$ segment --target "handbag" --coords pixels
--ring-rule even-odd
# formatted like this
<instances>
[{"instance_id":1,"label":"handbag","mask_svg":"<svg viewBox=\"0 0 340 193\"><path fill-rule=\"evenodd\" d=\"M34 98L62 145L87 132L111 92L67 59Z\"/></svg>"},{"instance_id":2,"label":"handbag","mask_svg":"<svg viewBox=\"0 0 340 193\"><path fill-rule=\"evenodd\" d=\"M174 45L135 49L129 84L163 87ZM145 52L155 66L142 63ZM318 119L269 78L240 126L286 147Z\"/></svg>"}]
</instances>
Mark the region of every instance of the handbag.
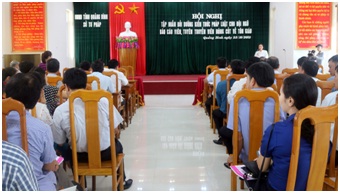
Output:
<instances>
[{"instance_id":1,"label":"handbag","mask_svg":"<svg viewBox=\"0 0 340 193\"><path fill-rule=\"evenodd\" d=\"M261 165L261 169L258 168L257 162L256 160L247 162L244 163L245 167L241 168L247 173L244 174L244 178L243 178L250 191L256 191L260 190L260 184L266 183L268 175L268 172L262 172L264 164L265 159L264 158ZM266 148L265 154L266 156L267 152L270 141L274 128L274 124L272 124L272 125L268 141ZM252 181L246 180L249 178L247 177L257 178L256 183L255 180L250 180Z\"/></svg>"}]
</instances>

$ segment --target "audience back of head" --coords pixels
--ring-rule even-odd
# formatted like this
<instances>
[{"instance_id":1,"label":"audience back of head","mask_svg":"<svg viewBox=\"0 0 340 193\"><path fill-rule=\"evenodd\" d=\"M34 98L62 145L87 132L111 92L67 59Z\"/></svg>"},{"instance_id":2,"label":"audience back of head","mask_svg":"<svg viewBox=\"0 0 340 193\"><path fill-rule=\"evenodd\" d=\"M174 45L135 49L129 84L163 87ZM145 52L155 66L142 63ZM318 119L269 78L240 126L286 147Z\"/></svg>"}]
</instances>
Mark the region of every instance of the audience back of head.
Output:
<instances>
[{"instance_id":1,"label":"audience back of head","mask_svg":"<svg viewBox=\"0 0 340 193\"><path fill-rule=\"evenodd\" d=\"M279 59L278 58L274 56L270 56L266 61L274 70L278 69L280 65L279 63Z\"/></svg>"},{"instance_id":2,"label":"audience back of head","mask_svg":"<svg viewBox=\"0 0 340 193\"><path fill-rule=\"evenodd\" d=\"M26 109L30 109L34 108L34 107L38 101L39 100L42 87L41 82L42 82L39 78L40 75L34 75L34 73L18 73L11 78L7 84L5 90L7 98L8 97L10 97L23 103Z\"/></svg>"},{"instance_id":3,"label":"audience back of head","mask_svg":"<svg viewBox=\"0 0 340 193\"><path fill-rule=\"evenodd\" d=\"M119 63L116 59L113 59L109 61L108 64L108 68L111 69L116 69L114 68L118 67Z\"/></svg>"},{"instance_id":4,"label":"audience back of head","mask_svg":"<svg viewBox=\"0 0 340 193\"><path fill-rule=\"evenodd\" d=\"M47 66L47 71L51 73L57 73L59 71L60 65L59 61L57 59L53 58L52 58L48 60L46 66L47 64L46 68Z\"/></svg>"},{"instance_id":5,"label":"audience back of head","mask_svg":"<svg viewBox=\"0 0 340 193\"><path fill-rule=\"evenodd\" d=\"M220 68L226 68L227 63L227 59L224 57L218 57L216 61L216 63L219 69Z\"/></svg>"},{"instance_id":6,"label":"audience back of head","mask_svg":"<svg viewBox=\"0 0 340 193\"><path fill-rule=\"evenodd\" d=\"M233 74L244 74L245 70L245 64L242 60L236 59L234 60L232 60L230 64Z\"/></svg>"},{"instance_id":7,"label":"audience back of head","mask_svg":"<svg viewBox=\"0 0 340 193\"><path fill-rule=\"evenodd\" d=\"M89 71L91 67L91 63L87 61L84 61L80 63L80 67L82 70Z\"/></svg>"},{"instance_id":8,"label":"audience back of head","mask_svg":"<svg viewBox=\"0 0 340 193\"><path fill-rule=\"evenodd\" d=\"M250 79L254 78L256 82L259 87L268 87L272 86L273 83L275 78L273 69L268 63L264 62L258 62L256 63L255 63L246 69L246 71Z\"/></svg>"},{"instance_id":9,"label":"audience back of head","mask_svg":"<svg viewBox=\"0 0 340 193\"><path fill-rule=\"evenodd\" d=\"M51 51L46 50L48 51L43 52L41 56L41 59L42 63L46 63L48 58L52 57L52 55Z\"/></svg>"},{"instance_id":10,"label":"audience back of head","mask_svg":"<svg viewBox=\"0 0 340 193\"><path fill-rule=\"evenodd\" d=\"M63 83L67 85L70 89L85 89L86 87L87 81L87 77L86 73L82 70L77 68L69 68L65 73L63 79Z\"/></svg>"},{"instance_id":11,"label":"audience back of head","mask_svg":"<svg viewBox=\"0 0 340 193\"><path fill-rule=\"evenodd\" d=\"M28 73L34 66L34 64L32 62L28 61L22 61L21 63L20 61L19 68L22 73Z\"/></svg>"},{"instance_id":12,"label":"audience back of head","mask_svg":"<svg viewBox=\"0 0 340 193\"><path fill-rule=\"evenodd\" d=\"M97 60L93 62L91 66L93 71L94 72L98 72L102 73L104 69L104 64L101 60Z\"/></svg>"},{"instance_id":13,"label":"audience back of head","mask_svg":"<svg viewBox=\"0 0 340 193\"><path fill-rule=\"evenodd\" d=\"M8 81L9 79L10 78L17 73L17 70L13 67L7 67L3 69L2 72L2 79L3 83L4 81Z\"/></svg>"},{"instance_id":14,"label":"audience back of head","mask_svg":"<svg viewBox=\"0 0 340 193\"><path fill-rule=\"evenodd\" d=\"M304 72L306 74L312 77L315 77L317 75L319 67L318 65L315 61L311 60L309 60L305 61L302 65L302 69Z\"/></svg>"}]
</instances>

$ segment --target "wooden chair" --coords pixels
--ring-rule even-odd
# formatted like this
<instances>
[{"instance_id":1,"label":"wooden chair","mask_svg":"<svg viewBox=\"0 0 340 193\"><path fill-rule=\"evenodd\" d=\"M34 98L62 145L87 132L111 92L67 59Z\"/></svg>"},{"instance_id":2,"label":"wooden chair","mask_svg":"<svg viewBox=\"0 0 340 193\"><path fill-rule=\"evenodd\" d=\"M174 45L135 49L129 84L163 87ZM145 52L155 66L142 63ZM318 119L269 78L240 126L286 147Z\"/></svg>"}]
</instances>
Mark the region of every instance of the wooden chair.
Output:
<instances>
[{"instance_id":1,"label":"wooden chair","mask_svg":"<svg viewBox=\"0 0 340 193\"><path fill-rule=\"evenodd\" d=\"M31 110L31 115L36 118L37 118L36 106L32 109Z\"/></svg>"},{"instance_id":2,"label":"wooden chair","mask_svg":"<svg viewBox=\"0 0 340 193\"><path fill-rule=\"evenodd\" d=\"M100 79L98 77L94 76L87 76L87 84L90 84L93 90L95 87L96 89L95 84L96 83L97 88L99 91L100 87Z\"/></svg>"},{"instance_id":3,"label":"wooden chair","mask_svg":"<svg viewBox=\"0 0 340 193\"><path fill-rule=\"evenodd\" d=\"M70 123L71 137L72 151L73 165L74 181L79 182L79 175L80 177L80 183L84 189L84 178L86 175L93 176L112 176L112 190L117 190L118 184L120 190L124 190L123 183L123 162L124 154L120 154L116 156L115 137L113 113L113 102L111 93L103 90L96 90L92 91L82 90L77 90L69 96L70 112L74 112L74 101L78 98L84 102L85 110L86 131L88 150L88 163L78 163L77 152L75 121L75 117L74 113L70 113ZM110 137L111 155L111 161L101 161L100 143L98 117L98 103L101 98L105 98L108 100L109 124L110 133ZM118 179L117 176L117 171L118 173Z\"/></svg>"},{"instance_id":4,"label":"wooden chair","mask_svg":"<svg viewBox=\"0 0 340 193\"><path fill-rule=\"evenodd\" d=\"M236 165L241 164L237 154L239 146L238 142L238 138L239 106L239 100L245 97L250 104L249 113L249 145L248 160L254 160L257 156L257 152L261 144L261 140L263 135L263 124L264 103L268 98L272 98L275 102L274 118L273 123L274 123L280 120L279 94L276 92L268 89L259 91L245 89L245 90L238 91L235 95L234 100L234 107L233 112L234 116L233 125L233 153L234 153L233 157L233 161L232 165ZM231 171L231 190L234 191L236 190L237 181L237 177L235 173Z\"/></svg>"},{"instance_id":5,"label":"wooden chair","mask_svg":"<svg viewBox=\"0 0 340 193\"><path fill-rule=\"evenodd\" d=\"M228 94L232 86L235 81L239 81L242 78L246 77L246 74L232 74L227 77L227 84L226 93ZM229 111L229 106L230 106L227 100L226 103L226 116L223 121L225 126L227 123Z\"/></svg>"},{"instance_id":6,"label":"wooden chair","mask_svg":"<svg viewBox=\"0 0 340 193\"><path fill-rule=\"evenodd\" d=\"M298 68L286 68L282 70L282 74L286 73L291 75L297 73L298 72Z\"/></svg>"},{"instance_id":7,"label":"wooden chair","mask_svg":"<svg viewBox=\"0 0 340 193\"><path fill-rule=\"evenodd\" d=\"M322 90L321 100L325 100L324 99L328 93L329 94L332 90L334 86L335 86L334 81L317 81L316 83L318 87Z\"/></svg>"},{"instance_id":8,"label":"wooden chair","mask_svg":"<svg viewBox=\"0 0 340 193\"><path fill-rule=\"evenodd\" d=\"M218 70L219 69L217 65L207 65L206 68L206 76L210 75L209 74L215 70Z\"/></svg>"},{"instance_id":9,"label":"wooden chair","mask_svg":"<svg viewBox=\"0 0 340 193\"><path fill-rule=\"evenodd\" d=\"M125 77L128 77L127 74L128 76L127 71L125 68L118 68L118 72L119 71L123 73Z\"/></svg>"},{"instance_id":10,"label":"wooden chair","mask_svg":"<svg viewBox=\"0 0 340 193\"><path fill-rule=\"evenodd\" d=\"M60 82L62 82L63 78L60 76L53 77L49 76L47 76L46 79L47 79L47 83L52 86L58 86L56 85Z\"/></svg>"},{"instance_id":11,"label":"wooden chair","mask_svg":"<svg viewBox=\"0 0 340 193\"><path fill-rule=\"evenodd\" d=\"M59 71L55 73L57 76L61 76L61 73ZM47 76L49 72L47 71L45 71L45 73Z\"/></svg>"},{"instance_id":12,"label":"wooden chair","mask_svg":"<svg viewBox=\"0 0 340 193\"><path fill-rule=\"evenodd\" d=\"M7 98L2 100L2 140L7 141L8 141L7 131L6 116L12 111L16 111L19 115L20 119L20 123L22 146L22 148L29 156L28 147L27 131L26 124L26 112L25 107L21 102L11 98Z\"/></svg>"},{"instance_id":13,"label":"wooden chair","mask_svg":"<svg viewBox=\"0 0 340 193\"><path fill-rule=\"evenodd\" d=\"M276 83L277 89L277 91L280 95L280 90L283 83L284 79L290 76L292 74L275 74Z\"/></svg>"},{"instance_id":14,"label":"wooden chair","mask_svg":"<svg viewBox=\"0 0 340 193\"><path fill-rule=\"evenodd\" d=\"M127 73L127 74L126 78L130 80L134 80L135 72L134 68L131 66L123 66L125 67L120 67L120 69L125 69Z\"/></svg>"},{"instance_id":15,"label":"wooden chair","mask_svg":"<svg viewBox=\"0 0 340 193\"><path fill-rule=\"evenodd\" d=\"M332 76L329 74L318 74L317 73L316 78L322 81L328 81L326 80Z\"/></svg>"},{"instance_id":16,"label":"wooden chair","mask_svg":"<svg viewBox=\"0 0 340 193\"><path fill-rule=\"evenodd\" d=\"M213 91L214 94L211 96L213 101L213 103L210 110L210 116L211 126L215 135L216 131L216 126L213 119L213 115L212 115L213 110L217 109L218 107L216 103L216 98L217 76L218 74L220 77L220 81L222 81L226 80L229 73L229 70L215 70L214 73Z\"/></svg>"},{"instance_id":17,"label":"wooden chair","mask_svg":"<svg viewBox=\"0 0 340 193\"><path fill-rule=\"evenodd\" d=\"M63 77L65 73L68 69L71 69L66 67L63 69Z\"/></svg>"},{"instance_id":18,"label":"wooden chair","mask_svg":"<svg viewBox=\"0 0 340 193\"><path fill-rule=\"evenodd\" d=\"M293 136L292 143L292 149L286 191L294 191L296 180L296 175L298 167L299 156L300 150L301 130L301 126L302 122L306 119L310 119L312 124L314 125L314 135L312 148L311 163L308 177L306 191L321 191L323 187L324 177L328 160L329 144L330 133L331 123L334 123L338 116L338 105L336 104L331 106L325 107L319 107L309 106L303 109L296 113L294 120ZM337 126L333 129L337 130Z\"/></svg>"},{"instance_id":19,"label":"wooden chair","mask_svg":"<svg viewBox=\"0 0 340 193\"><path fill-rule=\"evenodd\" d=\"M126 115L127 112L126 111L125 105L121 105L121 101L120 99L122 95L118 88L118 73L117 73L113 71L103 71L102 73L107 76L111 78L111 79L115 79L115 86L116 90L115 93L112 93L114 106L116 107L119 112L123 112L121 114L124 119L125 124L128 126L128 117ZM126 105L127 104L131 101L126 101ZM114 74L114 78L113 76Z\"/></svg>"},{"instance_id":20,"label":"wooden chair","mask_svg":"<svg viewBox=\"0 0 340 193\"><path fill-rule=\"evenodd\" d=\"M64 96L63 93L65 90L65 86L64 84L59 88L58 92L59 100L59 105L63 103L66 98L62 97ZM86 90L92 90L91 84L86 84Z\"/></svg>"}]
</instances>

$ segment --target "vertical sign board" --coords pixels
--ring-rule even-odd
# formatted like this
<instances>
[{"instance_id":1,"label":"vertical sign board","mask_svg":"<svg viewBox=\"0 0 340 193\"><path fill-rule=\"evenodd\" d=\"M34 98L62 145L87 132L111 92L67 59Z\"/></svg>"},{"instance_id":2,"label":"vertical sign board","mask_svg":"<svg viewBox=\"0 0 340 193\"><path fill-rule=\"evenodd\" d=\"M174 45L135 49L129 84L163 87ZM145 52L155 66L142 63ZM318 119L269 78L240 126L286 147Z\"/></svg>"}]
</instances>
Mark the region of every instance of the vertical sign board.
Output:
<instances>
[{"instance_id":1,"label":"vertical sign board","mask_svg":"<svg viewBox=\"0 0 340 193\"><path fill-rule=\"evenodd\" d=\"M33 52L37 51L41 52L46 50L46 24L45 11L46 7L44 2L15 2L17 3L12 2L11 5L12 39L12 52Z\"/></svg>"},{"instance_id":2,"label":"vertical sign board","mask_svg":"<svg viewBox=\"0 0 340 193\"><path fill-rule=\"evenodd\" d=\"M318 44L322 44L325 49L331 49L331 38L332 16L332 2L300 2L296 4L297 8L297 16L296 47L298 49L307 49L314 48Z\"/></svg>"}]
</instances>

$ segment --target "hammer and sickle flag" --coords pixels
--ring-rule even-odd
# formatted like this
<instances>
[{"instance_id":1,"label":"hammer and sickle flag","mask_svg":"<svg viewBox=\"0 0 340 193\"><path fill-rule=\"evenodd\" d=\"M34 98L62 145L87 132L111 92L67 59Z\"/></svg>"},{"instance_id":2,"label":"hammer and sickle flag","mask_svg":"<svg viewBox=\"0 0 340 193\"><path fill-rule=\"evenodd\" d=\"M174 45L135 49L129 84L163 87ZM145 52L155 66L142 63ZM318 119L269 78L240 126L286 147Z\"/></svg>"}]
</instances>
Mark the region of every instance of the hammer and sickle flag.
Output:
<instances>
[{"instance_id":1,"label":"hammer and sickle flag","mask_svg":"<svg viewBox=\"0 0 340 193\"><path fill-rule=\"evenodd\" d=\"M125 7L121 4L119 4L115 6L115 10L117 10L113 13L116 14L121 14L125 13L124 8Z\"/></svg>"}]
</instances>

